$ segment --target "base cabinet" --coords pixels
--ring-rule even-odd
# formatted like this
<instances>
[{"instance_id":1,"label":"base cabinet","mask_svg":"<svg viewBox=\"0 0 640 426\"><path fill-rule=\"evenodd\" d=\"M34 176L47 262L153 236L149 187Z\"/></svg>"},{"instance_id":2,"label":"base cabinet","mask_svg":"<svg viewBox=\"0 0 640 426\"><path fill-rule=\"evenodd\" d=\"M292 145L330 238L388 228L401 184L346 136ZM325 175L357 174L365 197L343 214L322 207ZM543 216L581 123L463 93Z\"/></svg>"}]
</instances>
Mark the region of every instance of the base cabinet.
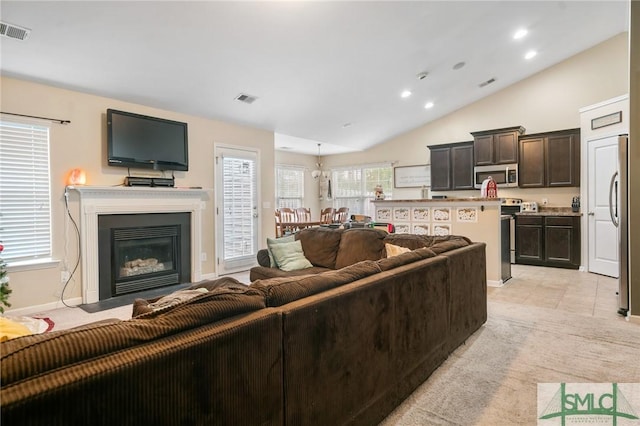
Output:
<instances>
[{"instance_id":1,"label":"base cabinet","mask_svg":"<svg viewBox=\"0 0 640 426\"><path fill-rule=\"evenodd\" d=\"M516 215L516 263L523 264L578 269L580 265L580 218L575 216Z\"/></svg>"}]
</instances>

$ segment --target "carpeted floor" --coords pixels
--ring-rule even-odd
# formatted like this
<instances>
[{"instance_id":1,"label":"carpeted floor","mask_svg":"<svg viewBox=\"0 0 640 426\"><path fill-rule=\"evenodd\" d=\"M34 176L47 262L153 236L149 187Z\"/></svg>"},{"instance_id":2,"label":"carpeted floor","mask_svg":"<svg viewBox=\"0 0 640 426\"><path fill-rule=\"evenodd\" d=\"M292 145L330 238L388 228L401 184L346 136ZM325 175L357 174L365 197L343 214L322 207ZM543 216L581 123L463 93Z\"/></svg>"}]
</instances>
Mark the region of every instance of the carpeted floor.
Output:
<instances>
[{"instance_id":1,"label":"carpeted floor","mask_svg":"<svg viewBox=\"0 0 640 426\"><path fill-rule=\"evenodd\" d=\"M622 318L606 319L580 315L572 315L552 309L533 307L523 309L521 305L497 301L489 301L489 317L486 324L450 356L440 368L391 414L382 422L381 426L402 425L485 425L489 426L510 425L535 425L537 421L537 383L619 383L640 382L640 323Z\"/></svg>"}]
</instances>

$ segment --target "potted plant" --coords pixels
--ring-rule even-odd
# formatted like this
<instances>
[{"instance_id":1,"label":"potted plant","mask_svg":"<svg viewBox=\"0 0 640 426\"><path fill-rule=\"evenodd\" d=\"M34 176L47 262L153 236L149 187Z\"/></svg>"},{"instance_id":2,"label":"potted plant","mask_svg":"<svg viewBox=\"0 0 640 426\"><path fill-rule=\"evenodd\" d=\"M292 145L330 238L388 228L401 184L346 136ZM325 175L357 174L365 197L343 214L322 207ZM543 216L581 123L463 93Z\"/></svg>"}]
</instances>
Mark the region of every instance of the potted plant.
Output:
<instances>
[{"instance_id":1,"label":"potted plant","mask_svg":"<svg viewBox=\"0 0 640 426\"><path fill-rule=\"evenodd\" d=\"M5 261L0 258L0 314L4 313L4 307L10 307L11 305L8 301L9 296L12 291L9 286L9 278L7 274L6 265ZM0 242L0 255L5 247L1 243Z\"/></svg>"}]
</instances>

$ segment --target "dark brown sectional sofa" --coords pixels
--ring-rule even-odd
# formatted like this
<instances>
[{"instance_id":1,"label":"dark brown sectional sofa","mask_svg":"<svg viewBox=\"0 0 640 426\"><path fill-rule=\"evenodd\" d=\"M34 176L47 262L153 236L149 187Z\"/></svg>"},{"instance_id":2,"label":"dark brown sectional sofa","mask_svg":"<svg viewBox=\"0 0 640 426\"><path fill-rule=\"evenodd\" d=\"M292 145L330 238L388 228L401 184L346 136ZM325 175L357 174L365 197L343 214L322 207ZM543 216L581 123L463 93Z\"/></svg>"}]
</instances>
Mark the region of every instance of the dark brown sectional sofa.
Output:
<instances>
[{"instance_id":1,"label":"dark brown sectional sofa","mask_svg":"<svg viewBox=\"0 0 640 426\"><path fill-rule=\"evenodd\" d=\"M19 338L0 344L1 416L2 425L137 424L172 425L374 425L383 419L445 360L447 356L487 320L485 246L460 237L430 237L390 235L375 229L335 230L316 228L298 232L306 256L315 267L300 271L286 272L260 265L251 270L252 286L222 285L218 281L199 284L211 291L159 311L136 310L141 314L128 321L111 320L67 330ZM387 243L412 248L411 252L387 258L383 247Z\"/></svg>"}]
</instances>

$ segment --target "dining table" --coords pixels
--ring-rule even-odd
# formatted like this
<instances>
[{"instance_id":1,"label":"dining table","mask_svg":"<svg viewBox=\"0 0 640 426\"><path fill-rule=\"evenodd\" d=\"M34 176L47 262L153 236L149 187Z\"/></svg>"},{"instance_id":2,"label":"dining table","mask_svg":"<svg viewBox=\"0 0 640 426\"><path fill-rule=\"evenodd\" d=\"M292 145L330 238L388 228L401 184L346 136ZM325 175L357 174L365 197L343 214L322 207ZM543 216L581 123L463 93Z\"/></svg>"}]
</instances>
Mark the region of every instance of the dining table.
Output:
<instances>
[{"instance_id":1,"label":"dining table","mask_svg":"<svg viewBox=\"0 0 640 426\"><path fill-rule=\"evenodd\" d=\"M285 232L293 232L310 227L319 226L323 223L319 221L295 221L293 222L281 222L280 225Z\"/></svg>"}]
</instances>

